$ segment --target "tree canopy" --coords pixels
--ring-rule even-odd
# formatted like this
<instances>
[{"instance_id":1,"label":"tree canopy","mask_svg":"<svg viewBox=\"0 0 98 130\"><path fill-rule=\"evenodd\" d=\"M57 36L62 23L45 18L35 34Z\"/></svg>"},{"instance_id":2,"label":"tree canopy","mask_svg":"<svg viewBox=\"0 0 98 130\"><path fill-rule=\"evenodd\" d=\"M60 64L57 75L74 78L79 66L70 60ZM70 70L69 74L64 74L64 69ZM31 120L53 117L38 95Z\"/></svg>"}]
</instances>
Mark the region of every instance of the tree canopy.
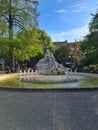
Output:
<instances>
[{"instance_id":1,"label":"tree canopy","mask_svg":"<svg viewBox=\"0 0 98 130\"><path fill-rule=\"evenodd\" d=\"M37 11L38 1L32 0L0 0L0 30L1 30L0 34L7 37L12 37L16 32L16 28L19 29L23 29L25 30L34 26L37 26L38 25L37 18L39 14ZM6 33L5 35L5 30L3 33L4 27L6 29Z\"/></svg>"},{"instance_id":2,"label":"tree canopy","mask_svg":"<svg viewBox=\"0 0 98 130\"><path fill-rule=\"evenodd\" d=\"M54 55L56 59L59 63L66 63L64 62L69 60L70 51L70 49L69 45L63 45L65 46L58 47L54 54Z\"/></svg>"},{"instance_id":3,"label":"tree canopy","mask_svg":"<svg viewBox=\"0 0 98 130\"><path fill-rule=\"evenodd\" d=\"M81 41L80 44L81 49L84 55L84 57L82 61L83 66L84 65L97 64L98 64L98 12L97 10L96 14L92 14L92 18L90 23L89 24L89 34L88 34L83 38L85 39Z\"/></svg>"},{"instance_id":4,"label":"tree canopy","mask_svg":"<svg viewBox=\"0 0 98 130\"><path fill-rule=\"evenodd\" d=\"M28 60L32 57L33 57L39 54L42 54L44 50L44 46L46 46L46 45L50 47L50 49L52 45L53 46L51 39L46 33L45 31L39 29L34 27L34 28L31 29L27 31L23 31L18 33L16 38L18 42L17 43L16 45L15 43L15 49L14 54L17 58L18 59L21 61Z\"/></svg>"},{"instance_id":5,"label":"tree canopy","mask_svg":"<svg viewBox=\"0 0 98 130\"><path fill-rule=\"evenodd\" d=\"M50 37L48 36L46 32L40 29L34 27L34 28L27 30L29 31L24 31L24 30L17 33L16 37L12 38L14 39L5 38L1 38L0 41L0 54L5 55L7 55L9 51L10 47L9 49L9 45L10 43L13 47L13 53L17 60L21 61L28 60L32 57L37 56L35 55L43 54L44 50L44 47L47 46L51 49L52 47L53 49L53 44Z\"/></svg>"}]
</instances>

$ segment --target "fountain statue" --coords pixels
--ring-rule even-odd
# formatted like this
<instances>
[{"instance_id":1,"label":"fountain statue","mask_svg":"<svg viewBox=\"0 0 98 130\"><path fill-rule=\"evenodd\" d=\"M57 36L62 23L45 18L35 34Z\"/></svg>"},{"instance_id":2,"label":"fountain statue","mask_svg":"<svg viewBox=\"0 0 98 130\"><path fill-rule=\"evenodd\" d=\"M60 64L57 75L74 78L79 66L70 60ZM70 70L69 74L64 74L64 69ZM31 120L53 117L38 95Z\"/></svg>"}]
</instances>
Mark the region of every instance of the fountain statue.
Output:
<instances>
[{"instance_id":1,"label":"fountain statue","mask_svg":"<svg viewBox=\"0 0 98 130\"><path fill-rule=\"evenodd\" d=\"M46 51L44 55L44 58L43 58L38 62L36 66L37 66L38 70L38 74L43 75L54 75L65 74L66 70L66 68L62 65L58 63L55 59L53 55L49 50L50 49L46 49Z\"/></svg>"},{"instance_id":2,"label":"fountain statue","mask_svg":"<svg viewBox=\"0 0 98 130\"><path fill-rule=\"evenodd\" d=\"M76 81L77 79L71 76L69 76L68 72L68 68L67 68L60 64L56 61L53 55L49 50L50 49L46 49L44 56L45 57L40 60L39 61L36 65L37 69L37 73L35 72L36 73L35 75L33 71L33 75L28 73L21 76L21 80L24 81L28 81L34 83L58 83L65 82Z\"/></svg>"}]
</instances>

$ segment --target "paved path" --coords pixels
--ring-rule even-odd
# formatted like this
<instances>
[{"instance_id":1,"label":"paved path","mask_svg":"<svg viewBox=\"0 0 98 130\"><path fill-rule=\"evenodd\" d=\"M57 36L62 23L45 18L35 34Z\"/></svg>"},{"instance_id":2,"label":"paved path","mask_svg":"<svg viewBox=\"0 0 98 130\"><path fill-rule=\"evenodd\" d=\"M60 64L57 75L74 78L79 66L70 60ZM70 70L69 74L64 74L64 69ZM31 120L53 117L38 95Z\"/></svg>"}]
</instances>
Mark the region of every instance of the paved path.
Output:
<instances>
[{"instance_id":1,"label":"paved path","mask_svg":"<svg viewBox=\"0 0 98 130\"><path fill-rule=\"evenodd\" d=\"M98 130L98 90L94 91L84 91L86 92L80 91L60 91L45 91L47 90L39 91L24 92L20 91L4 91L0 90L0 130Z\"/></svg>"}]
</instances>

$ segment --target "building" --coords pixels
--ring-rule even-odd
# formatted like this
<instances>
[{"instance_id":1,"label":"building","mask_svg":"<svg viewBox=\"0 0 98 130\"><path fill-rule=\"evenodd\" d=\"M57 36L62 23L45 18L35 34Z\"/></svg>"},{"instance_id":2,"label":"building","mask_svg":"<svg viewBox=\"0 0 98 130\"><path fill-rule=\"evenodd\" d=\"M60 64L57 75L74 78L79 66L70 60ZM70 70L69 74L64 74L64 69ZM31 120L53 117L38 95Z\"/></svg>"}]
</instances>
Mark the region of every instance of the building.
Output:
<instances>
[{"instance_id":1,"label":"building","mask_svg":"<svg viewBox=\"0 0 98 130\"><path fill-rule=\"evenodd\" d=\"M82 59L83 57L83 55L81 51L77 41L75 39L75 42L68 42L66 39L65 41L55 42L52 43L57 46L59 46L57 47L63 46L68 44L70 46L71 52L71 56L73 53L73 56L77 59Z\"/></svg>"}]
</instances>

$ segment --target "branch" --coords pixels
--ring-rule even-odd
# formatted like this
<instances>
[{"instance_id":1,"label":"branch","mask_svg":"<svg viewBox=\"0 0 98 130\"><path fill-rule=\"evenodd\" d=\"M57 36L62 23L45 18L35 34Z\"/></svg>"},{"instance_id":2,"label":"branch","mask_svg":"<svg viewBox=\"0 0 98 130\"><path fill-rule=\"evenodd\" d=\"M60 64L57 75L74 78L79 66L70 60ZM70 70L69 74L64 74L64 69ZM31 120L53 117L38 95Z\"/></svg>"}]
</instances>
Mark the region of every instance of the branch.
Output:
<instances>
[{"instance_id":1,"label":"branch","mask_svg":"<svg viewBox=\"0 0 98 130\"><path fill-rule=\"evenodd\" d=\"M23 27L25 26L23 26L18 23L14 23L12 24L20 28L21 29L26 31L27 30Z\"/></svg>"},{"instance_id":2,"label":"branch","mask_svg":"<svg viewBox=\"0 0 98 130\"><path fill-rule=\"evenodd\" d=\"M13 22L17 22L21 24L23 24L25 23L21 21L15 18L14 18Z\"/></svg>"},{"instance_id":3,"label":"branch","mask_svg":"<svg viewBox=\"0 0 98 130\"><path fill-rule=\"evenodd\" d=\"M13 22L20 24L21 26L26 22L19 21L18 19L14 19ZM32 25L29 21L25 23L29 24L27 25L31 27ZM14 22L14 20L15 20L15 21Z\"/></svg>"}]
</instances>

